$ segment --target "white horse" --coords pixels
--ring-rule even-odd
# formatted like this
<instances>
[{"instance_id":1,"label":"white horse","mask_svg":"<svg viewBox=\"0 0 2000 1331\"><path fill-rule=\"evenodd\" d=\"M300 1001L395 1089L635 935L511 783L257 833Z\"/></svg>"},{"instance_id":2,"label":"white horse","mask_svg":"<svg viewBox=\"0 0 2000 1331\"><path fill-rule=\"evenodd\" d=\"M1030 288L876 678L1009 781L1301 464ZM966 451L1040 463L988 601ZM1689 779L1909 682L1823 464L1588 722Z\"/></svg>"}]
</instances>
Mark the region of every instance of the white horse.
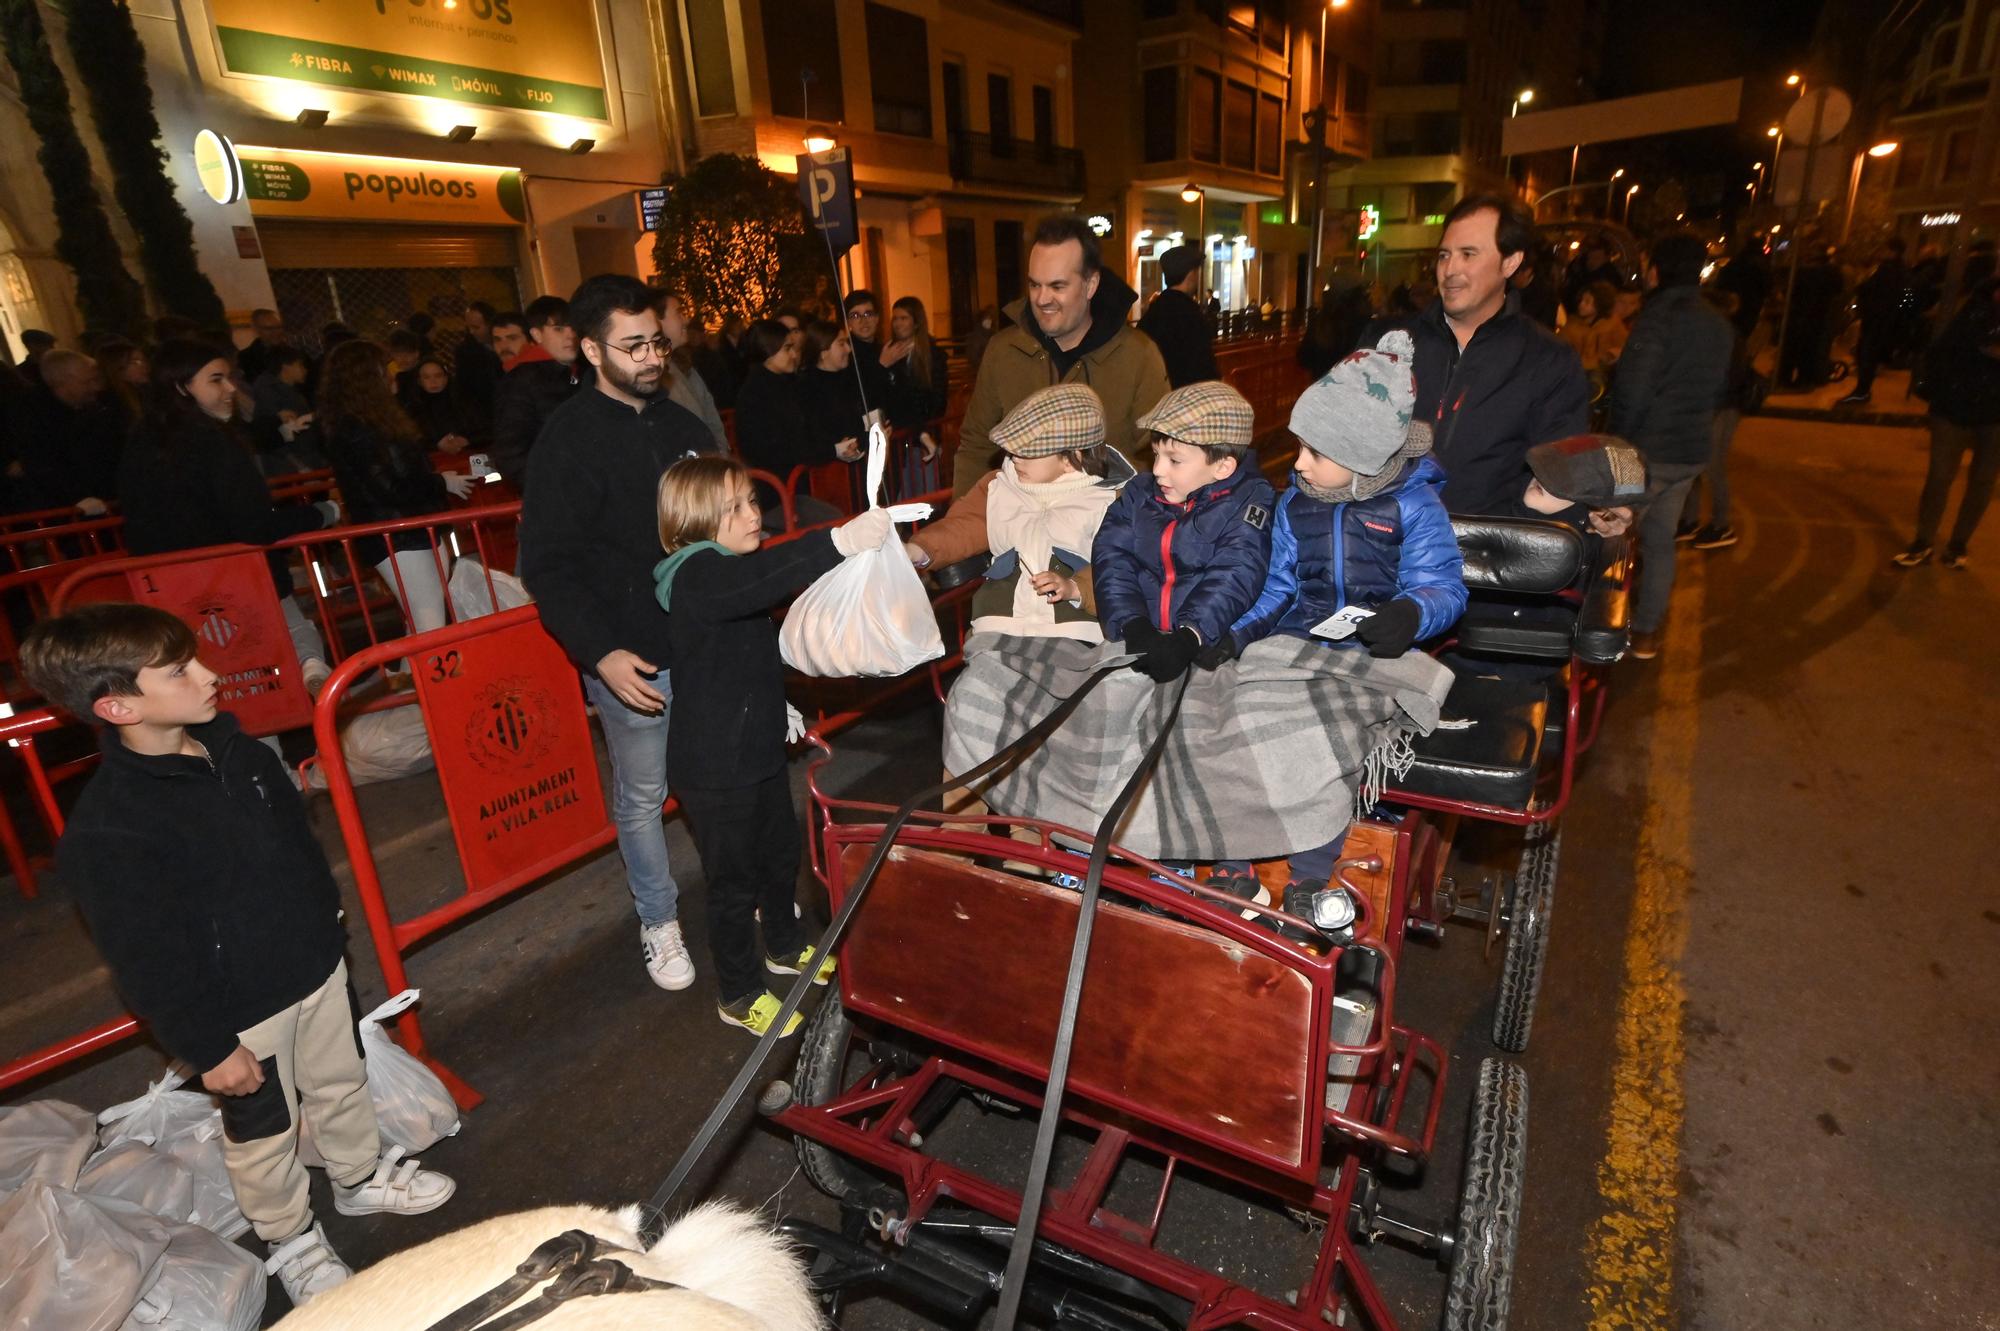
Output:
<instances>
[{"instance_id":1,"label":"white horse","mask_svg":"<svg viewBox=\"0 0 2000 1331\"><path fill-rule=\"evenodd\" d=\"M805 1266L789 1244L758 1215L724 1204L707 1204L680 1219L648 1250L639 1234L643 1209L636 1205L614 1211L588 1206L549 1207L493 1218L391 1256L310 1301L277 1324L281 1331L422 1331L509 1279L538 1246L568 1231L580 1230L599 1238L599 1257L619 1261L637 1275L678 1285L676 1289L618 1292L570 1299L533 1324L533 1331L658 1327L681 1331L820 1331L823 1321L818 1302L808 1288ZM518 1309L547 1286L536 1286L510 1306Z\"/></svg>"}]
</instances>

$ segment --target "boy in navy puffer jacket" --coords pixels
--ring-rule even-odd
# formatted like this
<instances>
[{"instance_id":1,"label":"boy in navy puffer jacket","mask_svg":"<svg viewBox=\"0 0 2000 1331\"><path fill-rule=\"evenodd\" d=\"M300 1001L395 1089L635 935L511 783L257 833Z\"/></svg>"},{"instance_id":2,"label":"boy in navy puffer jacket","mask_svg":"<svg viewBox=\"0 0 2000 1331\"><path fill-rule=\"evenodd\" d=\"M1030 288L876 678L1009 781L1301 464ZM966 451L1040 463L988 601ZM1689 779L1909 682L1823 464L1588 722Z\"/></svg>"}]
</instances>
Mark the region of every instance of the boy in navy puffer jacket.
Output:
<instances>
[{"instance_id":1,"label":"boy in navy puffer jacket","mask_svg":"<svg viewBox=\"0 0 2000 1331\"><path fill-rule=\"evenodd\" d=\"M1199 653L1199 663L1211 670L1259 638L1279 634L1323 642L1331 649L1365 646L1377 658L1395 658L1456 622L1467 604L1462 558L1440 495L1445 473L1428 455L1432 440L1427 424L1413 421L1413 348L1408 334L1395 330L1375 348L1356 351L1300 396L1289 423L1300 444L1294 486L1277 502L1269 574L1261 596L1221 640ZM1293 882L1317 887L1329 878L1340 848L1339 842L1292 855ZM1339 640L1312 630L1349 606L1371 612ZM1218 866L1241 876L1250 872L1247 863Z\"/></svg>"},{"instance_id":2,"label":"boy in navy puffer jacket","mask_svg":"<svg viewBox=\"0 0 2000 1331\"><path fill-rule=\"evenodd\" d=\"M1132 479L1107 511L1096 535L1092 556L1099 621L1106 637L1141 655L1133 667L1161 683L1180 677L1204 650L1228 639L1230 627L1256 602L1269 570L1274 490L1256 469L1251 453L1254 414L1248 402L1228 385L1210 380L1174 390L1134 424L1150 434L1154 460L1151 474Z\"/></svg>"}]
</instances>

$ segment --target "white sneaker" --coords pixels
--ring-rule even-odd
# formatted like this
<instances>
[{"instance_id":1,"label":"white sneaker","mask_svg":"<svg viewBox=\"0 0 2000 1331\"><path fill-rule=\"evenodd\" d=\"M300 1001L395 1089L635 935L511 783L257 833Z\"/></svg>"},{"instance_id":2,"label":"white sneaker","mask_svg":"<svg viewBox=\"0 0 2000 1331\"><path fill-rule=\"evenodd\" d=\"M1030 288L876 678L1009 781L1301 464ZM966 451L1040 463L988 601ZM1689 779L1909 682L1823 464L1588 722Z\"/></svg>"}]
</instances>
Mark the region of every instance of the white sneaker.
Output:
<instances>
[{"instance_id":1,"label":"white sneaker","mask_svg":"<svg viewBox=\"0 0 2000 1331\"><path fill-rule=\"evenodd\" d=\"M316 698L330 677L332 669L324 660L312 656L301 663L301 679L310 697Z\"/></svg>"},{"instance_id":2,"label":"white sneaker","mask_svg":"<svg viewBox=\"0 0 2000 1331\"><path fill-rule=\"evenodd\" d=\"M667 990L682 990L693 984L695 973L679 922L675 920L655 925L641 925L642 953L648 973L656 985Z\"/></svg>"},{"instance_id":3,"label":"white sneaker","mask_svg":"<svg viewBox=\"0 0 2000 1331\"><path fill-rule=\"evenodd\" d=\"M266 1272L277 1276L294 1307L302 1305L315 1296L347 1280L353 1272L330 1247L319 1223L315 1221L305 1232L285 1242L268 1244L270 1255L265 1265Z\"/></svg>"},{"instance_id":4,"label":"white sneaker","mask_svg":"<svg viewBox=\"0 0 2000 1331\"><path fill-rule=\"evenodd\" d=\"M419 1168L418 1160L406 1158L401 1146L392 1146L382 1155L374 1175L368 1180L353 1187L333 1186L335 1210L341 1214L351 1216L388 1212L404 1214L419 1214L435 1209L455 1193L455 1182L443 1174Z\"/></svg>"}]
</instances>

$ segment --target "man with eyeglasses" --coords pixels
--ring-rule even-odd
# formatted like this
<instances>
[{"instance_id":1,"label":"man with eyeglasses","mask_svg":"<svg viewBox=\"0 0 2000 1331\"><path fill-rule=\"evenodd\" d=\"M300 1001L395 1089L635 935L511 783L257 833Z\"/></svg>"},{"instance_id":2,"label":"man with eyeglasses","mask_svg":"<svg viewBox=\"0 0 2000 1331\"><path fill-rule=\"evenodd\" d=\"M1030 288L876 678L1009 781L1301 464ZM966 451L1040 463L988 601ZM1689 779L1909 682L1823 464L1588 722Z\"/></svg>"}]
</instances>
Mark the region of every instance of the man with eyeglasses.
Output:
<instances>
[{"instance_id":1,"label":"man with eyeglasses","mask_svg":"<svg viewBox=\"0 0 2000 1331\"><path fill-rule=\"evenodd\" d=\"M525 494L529 456L544 425L555 409L591 379L591 365L577 355L577 335L572 326L569 303L558 296L544 295L529 304L524 314L530 343L523 348L500 383L494 407L493 443L490 456L493 468Z\"/></svg>"},{"instance_id":2,"label":"man with eyeglasses","mask_svg":"<svg viewBox=\"0 0 2000 1331\"><path fill-rule=\"evenodd\" d=\"M858 368L868 407L884 407L888 388L888 373L882 363L881 318L879 303L874 293L866 289L855 289L842 302L852 350L852 364Z\"/></svg>"},{"instance_id":3,"label":"man with eyeglasses","mask_svg":"<svg viewBox=\"0 0 2000 1331\"><path fill-rule=\"evenodd\" d=\"M665 801L669 648L665 617L654 598L652 571L661 554L655 505L660 477L671 464L689 456L720 451L703 423L663 391L671 344L662 332L654 290L627 275L604 275L587 280L570 299L567 312L580 341L581 361L594 369L594 385L554 408L535 446L535 482L524 502L521 532L521 572L545 626L583 673L586 693L597 709L612 764L612 816L639 922L643 959L653 983L669 991L688 988L695 976L677 916L678 889L670 869L660 811Z\"/></svg>"}]
</instances>

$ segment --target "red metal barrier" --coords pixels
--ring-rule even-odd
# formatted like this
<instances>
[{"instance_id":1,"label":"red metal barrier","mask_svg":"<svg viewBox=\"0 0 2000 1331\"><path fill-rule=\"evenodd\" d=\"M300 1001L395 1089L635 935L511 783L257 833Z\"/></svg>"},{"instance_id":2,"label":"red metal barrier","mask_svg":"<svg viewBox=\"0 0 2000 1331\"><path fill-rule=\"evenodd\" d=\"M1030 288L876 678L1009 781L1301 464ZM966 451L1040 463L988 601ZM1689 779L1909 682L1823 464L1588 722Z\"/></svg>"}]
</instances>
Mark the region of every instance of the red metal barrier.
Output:
<instances>
[{"instance_id":1,"label":"red metal barrier","mask_svg":"<svg viewBox=\"0 0 2000 1331\"><path fill-rule=\"evenodd\" d=\"M17 572L123 550L123 518L113 516L77 519L72 515L73 521L0 534L0 572Z\"/></svg>"}]
</instances>

